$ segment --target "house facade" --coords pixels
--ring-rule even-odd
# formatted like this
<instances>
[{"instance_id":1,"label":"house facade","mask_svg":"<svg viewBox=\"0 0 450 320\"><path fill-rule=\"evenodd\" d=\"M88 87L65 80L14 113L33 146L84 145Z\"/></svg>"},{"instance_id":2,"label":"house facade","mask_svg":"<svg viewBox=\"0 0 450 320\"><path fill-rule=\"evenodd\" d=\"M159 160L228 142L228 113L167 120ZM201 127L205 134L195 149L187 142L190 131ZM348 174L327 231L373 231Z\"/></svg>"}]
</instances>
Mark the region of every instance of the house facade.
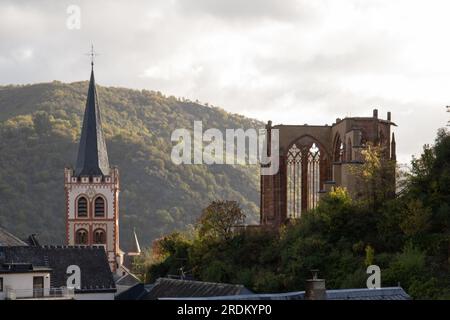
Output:
<instances>
[{"instance_id":1,"label":"house facade","mask_svg":"<svg viewBox=\"0 0 450 320\"><path fill-rule=\"evenodd\" d=\"M113 300L116 292L116 286L109 265L105 251L103 247L66 246L9 246L0 248L0 300L8 299L12 300L19 299L64 299L87 300Z\"/></svg>"}]
</instances>

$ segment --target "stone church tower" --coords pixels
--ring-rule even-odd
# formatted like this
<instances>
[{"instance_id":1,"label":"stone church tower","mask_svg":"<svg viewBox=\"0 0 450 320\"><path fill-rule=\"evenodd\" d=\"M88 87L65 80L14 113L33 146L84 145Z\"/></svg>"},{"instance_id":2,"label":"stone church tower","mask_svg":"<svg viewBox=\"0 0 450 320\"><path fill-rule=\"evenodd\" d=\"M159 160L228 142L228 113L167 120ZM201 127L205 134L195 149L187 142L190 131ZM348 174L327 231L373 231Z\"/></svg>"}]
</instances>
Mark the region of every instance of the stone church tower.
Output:
<instances>
[{"instance_id":1,"label":"stone church tower","mask_svg":"<svg viewBox=\"0 0 450 320\"><path fill-rule=\"evenodd\" d=\"M97 96L92 62L92 67L79 147L75 170L69 167L65 169L66 219L66 240L68 245L97 245L104 246L107 253L108 260L112 271L116 272L122 261L122 253L119 248L119 173L117 168L110 167L105 140L103 133L101 117Z\"/></svg>"}]
</instances>

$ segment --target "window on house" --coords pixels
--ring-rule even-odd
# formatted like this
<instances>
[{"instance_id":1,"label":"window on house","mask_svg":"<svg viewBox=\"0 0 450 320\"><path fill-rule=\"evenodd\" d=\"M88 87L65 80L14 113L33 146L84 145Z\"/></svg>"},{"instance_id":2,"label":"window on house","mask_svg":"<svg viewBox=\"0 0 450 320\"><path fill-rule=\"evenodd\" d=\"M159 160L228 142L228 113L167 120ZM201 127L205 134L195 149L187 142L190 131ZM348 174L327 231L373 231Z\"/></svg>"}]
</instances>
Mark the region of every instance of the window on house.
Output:
<instances>
[{"instance_id":1,"label":"window on house","mask_svg":"<svg viewBox=\"0 0 450 320\"><path fill-rule=\"evenodd\" d=\"M104 244L106 243L106 239L105 232L103 229L96 229L94 232L94 243L97 244Z\"/></svg>"},{"instance_id":2,"label":"window on house","mask_svg":"<svg viewBox=\"0 0 450 320\"><path fill-rule=\"evenodd\" d=\"M95 216L98 217L103 217L105 214L105 202L103 198L101 197L97 197L95 200Z\"/></svg>"},{"instance_id":3,"label":"window on house","mask_svg":"<svg viewBox=\"0 0 450 320\"><path fill-rule=\"evenodd\" d=\"M80 245L84 245L88 244L88 234L87 230L83 229L79 229L78 231L77 229L75 240L76 244Z\"/></svg>"},{"instance_id":4,"label":"window on house","mask_svg":"<svg viewBox=\"0 0 450 320\"><path fill-rule=\"evenodd\" d=\"M0 292L3 292L3 279L4 278L0 277Z\"/></svg>"},{"instance_id":5,"label":"window on house","mask_svg":"<svg viewBox=\"0 0 450 320\"><path fill-rule=\"evenodd\" d=\"M85 197L81 197L78 199L77 208L77 216L80 217L87 217L88 209L88 203L86 198Z\"/></svg>"}]
</instances>

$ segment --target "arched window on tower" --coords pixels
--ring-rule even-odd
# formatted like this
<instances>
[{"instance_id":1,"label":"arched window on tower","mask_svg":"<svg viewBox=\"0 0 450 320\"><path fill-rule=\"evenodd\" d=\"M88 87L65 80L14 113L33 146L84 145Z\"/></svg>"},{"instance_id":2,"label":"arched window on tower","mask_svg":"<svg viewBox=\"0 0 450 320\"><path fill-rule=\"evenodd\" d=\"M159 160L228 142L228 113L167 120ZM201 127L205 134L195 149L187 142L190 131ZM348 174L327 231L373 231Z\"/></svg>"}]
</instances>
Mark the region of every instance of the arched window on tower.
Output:
<instances>
[{"instance_id":1,"label":"arched window on tower","mask_svg":"<svg viewBox=\"0 0 450 320\"><path fill-rule=\"evenodd\" d=\"M80 245L87 245L88 243L88 231L85 229L78 229L76 232L75 240L75 244Z\"/></svg>"},{"instance_id":2,"label":"arched window on tower","mask_svg":"<svg viewBox=\"0 0 450 320\"><path fill-rule=\"evenodd\" d=\"M105 215L105 201L102 196L98 196L95 200L95 217L104 217Z\"/></svg>"},{"instance_id":3,"label":"arched window on tower","mask_svg":"<svg viewBox=\"0 0 450 320\"><path fill-rule=\"evenodd\" d=\"M88 202L86 198L82 196L82 197L79 198L77 202L77 216L80 217L87 217L88 213Z\"/></svg>"},{"instance_id":4,"label":"arched window on tower","mask_svg":"<svg viewBox=\"0 0 450 320\"><path fill-rule=\"evenodd\" d=\"M106 244L106 234L104 230L100 228L95 230L94 231L94 244Z\"/></svg>"}]
</instances>

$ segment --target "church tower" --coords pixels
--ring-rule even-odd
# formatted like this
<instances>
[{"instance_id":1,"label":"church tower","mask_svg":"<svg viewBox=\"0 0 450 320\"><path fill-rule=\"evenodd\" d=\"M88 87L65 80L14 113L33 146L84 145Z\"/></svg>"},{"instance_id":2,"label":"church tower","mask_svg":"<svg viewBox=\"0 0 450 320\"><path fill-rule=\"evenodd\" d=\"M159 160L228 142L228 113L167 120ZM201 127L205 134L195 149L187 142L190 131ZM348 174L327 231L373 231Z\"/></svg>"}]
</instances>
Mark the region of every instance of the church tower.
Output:
<instances>
[{"instance_id":1,"label":"church tower","mask_svg":"<svg viewBox=\"0 0 450 320\"><path fill-rule=\"evenodd\" d=\"M81 135L75 169L71 168L65 168L66 221L66 241L68 245L75 245L88 246L93 245L105 247L111 269L114 273L119 267L120 260L119 237L119 203L119 173L117 168L110 167L105 140L103 133L101 117L94 78L93 63L91 63L92 67Z\"/></svg>"}]
</instances>

